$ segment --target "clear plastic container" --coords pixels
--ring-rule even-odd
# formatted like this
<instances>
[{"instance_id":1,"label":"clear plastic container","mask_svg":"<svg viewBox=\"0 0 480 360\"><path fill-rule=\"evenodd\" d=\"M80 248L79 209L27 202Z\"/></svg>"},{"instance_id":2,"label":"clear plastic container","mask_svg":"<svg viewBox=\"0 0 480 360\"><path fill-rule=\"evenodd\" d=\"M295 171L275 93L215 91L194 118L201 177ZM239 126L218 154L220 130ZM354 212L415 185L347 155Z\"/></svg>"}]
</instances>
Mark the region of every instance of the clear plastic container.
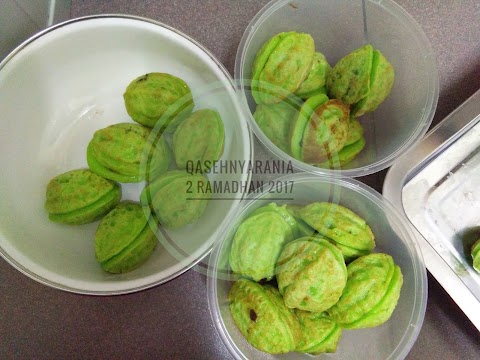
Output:
<instances>
[{"instance_id":1,"label":"clear plastic container","mask_svg":"<svg viewBox=\"0 0 480 360\"><path fill-rule=\"evenodd\" d=\"M431 45L420 27L408 13L391 0L305 0L299 1L282 0L271 2L262 9L251 22L244 34L238 49L235 66L235 79L239 82L241 99L254 113L255 105L250 93L249 86L252 64L257 53L263 44L274 35L284 31L296 31L310 33L315 40L316 50L322 52L332 66L341 58L357 48L369 43L381 51L392 64L396 75L395 83L391 93L375 112L364 115L360 118L365 130L366 146L357 158L340 170L331 170L319 168L296 160L275 146L263 133L254 120L253 116L249 116L249 122L254 132L263 144L277 157L292 162L297 169L319 174L332 171L350 177L364 176L387 168L403 153L422 138L431 123L437 105L439 86L435 58Z\"/></svg>"},{"instance_id":2,"label":"clear plastic container","mask_svg":"<svg viewBox=\"0 0 480 360\"><path fill-rule=\"evenodd\" d=\"M116 276L105 273L95 259L94 240L98 222L79 226L67 226L50 222L44 207L46 186L53 177L69 170L87 167L86 148L95 131L115 123L133 122L125 110L123 94L128 84L136 77L149 72L168 72L185 80L191 88L195 103L195 109L212 108L220 113L224 123L226 140L222 161L250 160L253 154L251 136L230 75L208 50L179 31L155 21L131 16L115 15L98 15L75 19L48 29L25 42L0 63L0 135L0 163L4 173L0 178L0 254L17 269L41 283L67 291L98 295L111 295L137 291L166 282L191 268L209 253L217 237L217 232L226 215L234 212L244 193L231 194L227 200L210 202L199 222L174 231L156 230L159 243L149 260L134 271ZM250 172L210 174L209 180L249 182ZM123 199L138 201L145 183L122 184Z\"/></svg>"},{"instance_id":3,"label":"clear plastic container","mask_svg":"<svg viewBox=\"0 0 480 360\"><path fill-rule=\"evenodd\" d=\"M229 268L228 257L231 242L237 227L252 211L271 202L279 204L305 204L317 201L327 201L338 203L351 209L367 221L375 235L376 247L374 252L382 252L390 254L401 269L405 279L398 304L390 319L382 325L371 329L345 330L335 353L328 358L343 359L403 359L409 352L417 337L423 322L427 299L427 284L426 271L420 250L407 220L398 213L380 194L363 184L353 179L340 179L309 174L294 174L277 180L284 184L282 192L271 192L270 186L244 200L232 219L225 225L220 234L222 240L214 249L210 258L210 272L207 285L209 306L216 328L229 351L236 359L310 359L310 355L291 353L279 356L270 355L259 351L248 344L234 323L229 310L228 293L235 277Z\"/></svg>"}]
</instances>

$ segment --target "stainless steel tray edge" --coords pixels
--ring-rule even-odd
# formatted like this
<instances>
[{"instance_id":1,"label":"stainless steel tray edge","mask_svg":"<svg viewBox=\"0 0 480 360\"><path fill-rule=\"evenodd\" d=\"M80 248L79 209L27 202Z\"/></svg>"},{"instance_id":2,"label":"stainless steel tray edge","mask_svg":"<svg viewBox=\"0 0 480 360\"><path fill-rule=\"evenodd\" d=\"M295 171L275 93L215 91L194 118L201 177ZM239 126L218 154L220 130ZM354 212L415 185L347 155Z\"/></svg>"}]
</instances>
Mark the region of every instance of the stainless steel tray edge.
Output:
<instances>
[{"instance_id":1,"label":"stainless steel tray edge","mask_svg":"<svg viewBox=\"0 0 480 360\"><path fill-rule=\"evenodd\" d=\"M436 126L430 130L422 141L398 159L394 165L390 168L386 176L383 188L383 195L407 218L402 200L402 189L417 173L432 161L446 148L476 124L480 121L480 90L479 90ZM431 273L476 327L480 332L480 303L474 295L458 277L416 228L412 223L412 227L422 252L426 266Z\"/></svg>"}]
</instances>

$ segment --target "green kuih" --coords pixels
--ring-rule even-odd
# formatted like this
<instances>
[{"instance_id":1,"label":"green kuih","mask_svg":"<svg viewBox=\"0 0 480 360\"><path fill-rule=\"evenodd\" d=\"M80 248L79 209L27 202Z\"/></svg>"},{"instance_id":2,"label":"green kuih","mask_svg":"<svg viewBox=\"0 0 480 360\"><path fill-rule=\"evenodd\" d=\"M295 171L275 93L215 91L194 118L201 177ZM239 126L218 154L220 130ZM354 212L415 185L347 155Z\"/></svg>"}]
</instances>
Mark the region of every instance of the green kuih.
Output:
<instances>
[{"instance_id":1,"label":"green kuih","mask_svg":"<svg viewBox=\"0 0 480 360\"><path fill-rule=\"evenodd\" d=\"M301 335L300 325L293 311L285 306L278 290L271 286L267 285L263 286L255 282L245 279L241 279L234 283L230 290L229 294L230 310L235 323L240 331L248 342L257 349L272 354L277 354L286 353L295 350Z\"/></svg>"},{"instance_id":2,"label":"green kuih","mask_svg":"<svg viewBox=\"0 0 480 360\"><path fill-rule=\"evenodd\" d=\"M295 313L300 325L301 333L300 341L299 341L295 350L296 352L307 353L314 355L318 355L322 353L335 353L342 334L342 329L325 312L319 313L295 310Z\"/></svg>"},{"instance_id":3,"label":"green kuih","mask_svg":"<svg viewBox=\"0 0 480 360\"><path fill-rule=\"evenodd\" d=\"M326 94L326 80L331 68L328 62L323 54L317 51L314 55L312 65L309 73L306 79L300 86L297 90L295 94L302 99L307 99L312 96L319 94Z\"/></svg>"},{"instance_id":4,"label":"green kuih","mask_svg":"<svg viewBox=\"0 0 480 360\"><path fill-rule=\"evenodd\" d=\"M121 187L116 183L99 176L87 169L77 169L61 174L52 179L48 184L46 190L46 197L45 208L49 215L49 219L54 222L74 225L78 225L96 221L107 213L118 204L121 198Z\"/></svg>"},{"instance_id":5,"label":"green kuih","mask_svg":"<svg viewBox=\"0 0 480 360\"><path fill-rule=\"evenodd\" d=\"M288 212L284 206L280 207L273 203L256 210L240 224L235 233L230 254L229 260L231 268L234 272L257 281L264 279L271 280L275 275L275 268L278 257L284 245L293 240L298 232L298 228L295 220Z\"/></svg>"},{"instance_id":6,"label":"green kuih","mask_svg":"<svg viewBox=\"0 0 480 360\"><path fill-rule=\"evenodd\" d=\"M296 32L283 32L275 36L266 42L257 54L252 67L252 95L257 104L270 104L277 103L295 93L307 78L311 70L315 52L315 47L313 38L308 34Z\"/></svg>"},{"instance_id":7,"label":"green kuih","mask_svg":"<svg viewBox=\"0 0 480 360\"><path fill-rule=\"evenodd\" d=\"M290 205L286 205L286 209L290 214L296 220L298 228L298 235L296 236L302 237L309 236L313 235L316 231L300 218L300 210L304 207L300 205L288 204Z\"/></svg>"},{"instance_id":8,"label":"green kuih","mask_svg":"<svg viewBox=\"0 0 480 360\"><path fill-rule=\"evenodd\" d=\"M471 249L471 254L473 261L473 266L476 271L480 273L480 239L473 244L473 245Z\"/></svg>"},{"instance_id":9,"label":"green kuih","mask_svg":"<svg viewBox=\"0 0 480 360\"><path fill-rule=\"evenodd\" d=\"M353 160L355 159L358 154L362 151L366 144L365 138L363 137L353 144L344 146L338 153L329 158L329 160L315 165L318 166L316 167L335 169L343 168Z\"/></svg>"},{"instance_id":10,"label":"green kuih","mask_svg":"<svg viewBox=\"0 0 480 360\"><path fill-rule=\"evenodd\" d=\"M326 161L336 155L344 146L348 136L349 122L349 108L338 100L329 100L323 93L310 98L305 102L300 111L299 115L292 127L291 134L291 149L293 157L306 163L314 165Z\"/></svg>"},{"instance_id":11,"label":"green kuih","mask_svg":"<svg viewBox=\"0 0 480 360\"><path fill-rule=\"evenodd\" d=\"M362 151L366 144L365 138L363 136L364 131L363 127L359 121L355 118L351 117L349 125L347 138L344 146L337 154L330 157L327 161L315 165L318 167L335 169L342 168L350 162Z\"/></svg>"},{"instance_id":12,"label":"green kuih","mask_svg":"<svg viewBox=\"0 0 480 360\"><path fill-rule=\"evenodd\" d=\"M132 123L118 123L96 131L87 148L87 161L91 170L99 175L109 179L125 183L139 182L154 178L167 171L171 160L171 153L166 142L162 136L158 137L153 144L149 139L150 133L150 129L140 125Z\"/></svg>"},{"instance_id":13,"label":"green kuih","mask_svg":"<svg viewBox=\"0 0 480 360\"><path fill-rule=\"evenodd\" d=\"M370 78L373 60L373 47L368 44L351 53L339 60L332 70L327 80L327 92L330 98L339 99L347 105L355 104L362 99L368 94L370 86Z\"/></svg>"},{"instance_id":14,"label":"green kuih","mask_svg":"<svg viewBox=\"0 0 480 360\"><path fill-rule=\"evenodd\" d=\"M150 206L154 216L160 223L163 227L174 230L195 222L202 216L212 195L212 190L208 180L203 174L190 174L182 170L173 170L162 175L145 187L140 196L140 200L143 206Z\"/></svg>"},{"instance_id":15,"label":"green kuih","mask_svg":"<svg viewBox=\"0 0 480 360\"><path fill-rule=\"evenodd\" d=\"M303 220L320 234L326 237L339 248L347 262L353 259L363 255L369 254L375 246L374 235L370 228L364 220L348 208L336 204L324 202L315 202L306 206L300 211L300 215Z\"/></svg>"},{"instance_id":16,"label":"green kuih","mask_svg":"<svg viewBox=\"0 0 480 360\"><path fill-rule=\"evenodd\" d=\"M347 267L348 275L348 280L340 300L332 307L328 311L329 315L343 328L351 329L368 328L377 326L382 324L388 320L392 314L397 304L400 294L403 281L403 277L400 268L395 264L393 259L390 255L379 253L374 253L359 258L350 263Z\"/></svg>"},{"instance_id":17,"label":"green kuih","mask_svg":"<svg viewBox=\"0 0 480 360\"><path fill-rule=\"evenodd\" d=\"M339 99L347 105L353 105L352 111L352 115L359 116L376 109L390 93L394 82L394 71L392 66L379 50L375 50L369 43L344 57L334 66L327 79L327 92L329 97Z\"/></svg>"},{"instance_id":18,"label":"green kuih","mask_svg":"<svg viewBox=\"0 0 480 360\"><path fill-rule=\"evenodd\" d=\"M261 104L256 107L256 110L253 116L256 122L260 128L267 137L270 140L281 150L288 154L290 153L290 128L298 113L298 109L297 109L289 103L284 101L282 101L277 104L269 105L265 105Z\"/></svg>"},{"instance_id":19,"label":"green kuih","mask_svg":"<svg viewBox=\"0 0 480 360\"><path fill-rule=\"evenodd\" d=\"M301 107L298 114L291 127L290 136L290 145L291 153L293 157L299 160L303 160L303 137L307 126L311 118L314 113L316 108L329 101L328 97L324 94L319 94L308 99Z\"/></svg>"},{"instance_id":20,"label":"green kuih","mask_svg":"<svg viewBox=\"0 0 480 360\"><path fill-rule=\"evenodd\" d=\"M353 144L356 143L363 138L364 130L363 126L361 124L356 118L352 117L350 119L347 138L345 142L345 146L348 146Z\"/></svg>"},{"instance_id":21,"label":"green kuih","mask_svg":"<svg viewBox=\"0 0 480 360\"><path fill-rule=\"evenodd\" d=\"M194 112L182 122L174 133L172 146L177 167L181 169L186 169L189 162L195 165L195 169L200 169L204 172L209 170L222 156L224 148L225 137L224 124L218 112L210 109L203 109Z\"/></svg>"},{"instance_id":22,"label":"green kuih","mask_svg":"<svg viewBox=\"0 0 480 360\"><path fill-rule=\"evenodd\" d=\"M328 241L319 237L304 237L290 242L285 245L278 259L278 266L277 281L279 290L287 307L306 311L317 312L325 311L335 304L341 296L347 280L347 272L344 259L339 249Z\"/></svg>"},{"instance_id":23,"label":"green kuih","mask_svg":"<svg viewBox=\"0 0 480 360\"><path fill-rule=\"evenodd\" d=\"M110 273L125 273L134 270L144 263L151 255L158 242L148 223L148 217L139 203L128 201L124 201L119 204L104 217L99 225L95 235L95 255L103 270Z\"/></svg>"},{"instance_id":24,"label":"green kuih","mask_svg":"<svg viewBox=\"0 0 480 360\"><path fill-rule=\"evenodd\" d=\"M372 69L370 77L370 89L367 94L363 99L356 103L352 110L352 115L356 116L360 116L368 112L374 111L387 97L390 93L393 87L395 76L393 67L379 50L374 50L373 57Z\"/></svg>"},{"instance_id":25,"label":"green kuih","mask_svg":"<svg viewBox=\"0 0 480 360\"><path fill-rule=\"evenodd\" d=\"M132 119L142 125L152 128L156 126L161 126L164 131L173 133L177 126L193 111L194 105L190 88L182 79L167 73L149 73L138 77L129 84L123 96L126 109Z\"/></svg>"}]
</instances>

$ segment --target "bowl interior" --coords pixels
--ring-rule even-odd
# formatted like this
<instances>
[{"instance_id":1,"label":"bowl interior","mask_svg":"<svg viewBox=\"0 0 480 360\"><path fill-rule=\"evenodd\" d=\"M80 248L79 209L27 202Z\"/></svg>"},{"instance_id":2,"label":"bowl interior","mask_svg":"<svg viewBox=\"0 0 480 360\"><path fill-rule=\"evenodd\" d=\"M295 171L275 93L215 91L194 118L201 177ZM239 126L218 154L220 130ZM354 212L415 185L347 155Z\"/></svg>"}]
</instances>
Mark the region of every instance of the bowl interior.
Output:
<instances>
[{"instance_id":1,"label":"bowl interior","mask_svg":"<svg viewBox=\"0 0 480 360\"><path fill-rule=\"evenodd\" d=\"M405 219L399 217L394 209L382 199L381 195L353 180L333 181L327 178L310 175L294 175L284 178L288 181L294 181L292 192L282 198L291 200L278 200L278 194L263 193L250 201L240 210L224 234L224 241L215 248L211 256L210 264L213 272L209 280L209 303L217 329L229 350L239 359L300 359L311 358L307 355L296 353L275 356L258 351L248 344L235 325L229 309L228 293L235 277L230 271L228 257L232 240L237 227L255 209L272 201L278 203L306 204L317 201L327 201L338 203L351 209L366 220L375 235L376 247L374 252L383 252L391 255L400 267L404 277L404 283L398 304L391 318L383 325L370 329L344 330L336 354L328 354L328 358L343 359L403 359L414 344L423 321L427 297L426 272L421 255Z\"/></svg>"},{"instance_id":2,"label":"bowl interior","mask_svg":"<svg viewBox=\"0 0 480 360\"><path fill-rule=\"evenodd\" d=\"M289 31L305 32L311 34L315 41L316 49L325 55L331 66L348 53L368 43L379 49L392 64L395 71L395 82L391 93L377 110L359 118L365 129L366 146L356 159L342 169L337 171L347 176L360 176L372 173L390 166L396 158L424 135L432 121L438 98L438 78L433 50L423 32L413 19L400 7L391 0L380 1L366 0L304 0L293 3L286 0L269 3L253 20L244 35L238 51L234 77L241 82L245 101L253 114L256 108L245 80L251 79L251 68L257 52L266 41L280 32ZM328 170L318 168L295 160L279 149L267 138L256 124L253 117L249 117L253 130L259 138L274 154L283 159L292 161L295 166L309 172L324 173Z\"/></svg>"},{"instance_id":3,"label":"bowl interior","mask_svg":"<svg viewBox=\"0 0 480 360\"><path fill-rule=\"evenodd\" d=\"M115 123L132 122L127 113L123 101L123 93L130 82L136 77L149 72L166 72L184 79L191 88L196 105L195 110L208 107L216 109L224 120L226 136L225 149L222 160L251 159L250 134L241 113L229 75L217 61L198 44L173 29L146 20L122 17L95 17L71 21L48 31L22 47L0 66L0 128L3 136L0 145L0 162L4 173L0 180L2 199L0 203L0 250L6 258L21 270L38 280L67 290L90 293L115 293L132 291L165 281L184 271L202 258L211 248L219 225L238 202L239 194L230 195L230 200L211 202L200 221L178 231L165 233L153 255L143 266L133 272L117 276L104 273L96 262L94 254L94 235L98 223L79 226L66 226L49 222L44 208L45 190L48 181L58 174L73 169L86 167L86 146L96 130ZM123 199L137 200L144 183L123 185ZM209 180L248 180L249 173L236 174L211 174Z\"/></svg>"}]
</instances>

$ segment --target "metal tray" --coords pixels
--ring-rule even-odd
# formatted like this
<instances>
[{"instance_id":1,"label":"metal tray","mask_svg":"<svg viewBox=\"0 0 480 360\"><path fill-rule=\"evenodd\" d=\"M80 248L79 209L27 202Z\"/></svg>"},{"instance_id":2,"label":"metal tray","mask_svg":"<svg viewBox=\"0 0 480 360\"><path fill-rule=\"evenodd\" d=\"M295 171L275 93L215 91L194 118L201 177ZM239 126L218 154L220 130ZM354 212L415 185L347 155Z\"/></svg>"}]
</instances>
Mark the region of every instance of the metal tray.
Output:
<instances>
[{"instance_id":1,"label":"metal tray","mask_svg":"<svg viewBox=\"0 0 480 360\"><path fill-rule=\"evenodd\" d=\"M387 174L383 189L384 196L403 212L415 228L417 237L428 269L477 328L480 332L480 274L473 269L470 251L471 246L480 236L480 89L425 136L422 141L399 159Z\"/></svg>"}]
</instances>

